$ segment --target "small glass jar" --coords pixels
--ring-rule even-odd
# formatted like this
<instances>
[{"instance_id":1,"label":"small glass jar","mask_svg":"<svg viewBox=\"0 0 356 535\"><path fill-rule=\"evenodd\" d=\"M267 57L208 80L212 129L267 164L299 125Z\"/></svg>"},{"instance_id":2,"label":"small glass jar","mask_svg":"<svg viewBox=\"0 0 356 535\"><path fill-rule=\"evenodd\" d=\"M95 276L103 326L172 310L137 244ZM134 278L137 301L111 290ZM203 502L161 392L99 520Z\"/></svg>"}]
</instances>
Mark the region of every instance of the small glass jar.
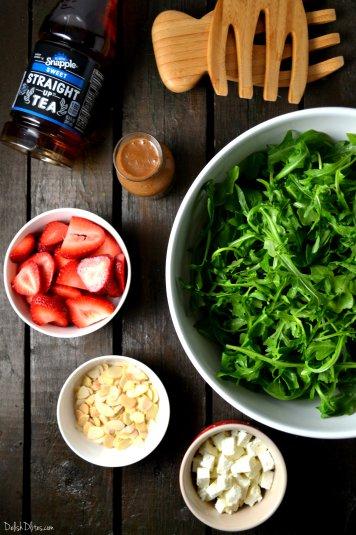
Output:
<instances>
[{"instance_id":1,"label":"small glass jar","mask_svg":"<svg viewBox=\"0 0 356 535\"><path fill-rule=\"evenodd\" d=\"M134 195L151 198L160 198L167 194L172 186L175 168L174 158L169 148L165 145L158 142L154 137L149 134L141 132L137 132L125 136L119 141L114 150L113 159L118 178L123 188Z\"/></svg>"}]
</instances>

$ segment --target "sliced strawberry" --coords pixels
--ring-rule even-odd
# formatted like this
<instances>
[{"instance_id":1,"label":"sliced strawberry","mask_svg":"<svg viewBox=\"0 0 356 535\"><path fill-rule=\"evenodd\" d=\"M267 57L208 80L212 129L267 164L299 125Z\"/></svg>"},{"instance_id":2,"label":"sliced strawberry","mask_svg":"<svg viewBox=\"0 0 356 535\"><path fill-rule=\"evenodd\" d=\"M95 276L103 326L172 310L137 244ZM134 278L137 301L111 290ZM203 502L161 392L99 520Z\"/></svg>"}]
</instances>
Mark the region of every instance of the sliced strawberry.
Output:
<instances>
[{"instance_id":1,"label":"sliced strawberry","mask_svg":"<svg viewBox=\"0 0 356 535\"><path fill-rule=\"evenodd\" d=\"M60 269L72 261L72 260L66 258L62 256L60 251L60 247L57 247L54 253L54 258L57 269Z\"/></svg>"},{"instance_id":2,"label":"sliced strawberry","mask_svg":"<svg viewBox=\"0 0 356 535\"><path fill-rule=\"evenodd\" d=\"M12 284L13 288L18 294L26 296L33 296L37 294L40 290L40 273L38 265L34 261L28 260L22 267L14 279Z\"/></svg>"},{"instance_id":3,"label":"sliced strawberry","mask_svg":"<svg viewBox=\"0 0 356 535\"><path fill-rule=\"evenodd\" d=\"M34 322L39 325L45 325L51 323L61 327L66 327L68 324L68 315L67 310L63 302L59 297L55 296L53 297L39 294L33 298L30 307L31 317Z\"/></svg>"},{"instance_id":4,"label":"sliced strawberry","mask_svg":"<svg viewBox=\"0 0 356 535\"><path fill-rule=\"evenodd\" d=\"M51 285L54 273L55 268L55 264L53 258L50 253L46 252L39 252L34 255L22 265L25 266L28 262L33 261L38 265L40 273L41 285L41 292L46 294Z\"/></svg>"},{"instance_id":5,"label":"sliced strawberry","mask_svg":"<svg viewBox=\"0 0 356 535\"><path fill-rule=\"evenodd\" d=\"M122 253L122 251L116 240L109 233L105 231L105 240L104 242L99 249L95 251L95 256L104 255L109 255L113 257L113 258L117 255L121 253Z\"/></svg>"},{"instance_id":6,"label":"sliced strawberry","mask_svg":"<svg viewBox=\"0 0 356 535\"><path fill-rule=\"evenodd\" d=\"M116 278L112 277L111 276L105 288L107 295L113 298L120 297L123 293L120 288L116 280Z\"/></svg>"},{"instance_id":7,"label":"sliced strawberry","mask_svg":"<svg viewBox=\"0 0 356 535\"><path fill-rule=\"evenodd\" d=\"M79 261L75 260L71 260L68 264L61 268L58 276L56 282L56 284L87 290L87 288L84 283L79 276L77 272L78 264L79 266Z\"/></svg>"},{"instance_id":8,"label":"sliced strawberry","mask_svg":"<svg viewBox=\"0 0 356 535\"><path fill-rule=\"evenodd\" d=\"M76 299L68 299L66 302L72 323L80 328L89 326L107 317L113 313L115 309L114 304L104 298L88 296L83 296Z\"/></svg>"},{"instance_id":9,"label":"sliced strawberry","mask_svg":"<svg viewBox=\"0 0 356 535\"><path fill-rule=\"evenodd\" d=\"M54 284L51 290L54 294L55 294L66 299L72 298L74 299L80 297L81 297L82 294L79 289L70 286L66 286L58 284Z\"/></svg>"},{"instance_id":10,"label":"sliced strawberry","mask_svg":"<svg viewBox=\"0 0 356 535\"><path fill-rule=\"evenodd\" d=\"M105 237L105 232L101 227L86 219L78 217L72 217L67 233L61 248L61 255L67 258L82 258L92 253L104 243Z\"/></svg>"},{"instance_id":11,"label":"sliced strawberry","mask_svg":"<svg viewBox=\"0 0 356 535\"><path fill-rule=\"evenodd\" d=\"M28 304L31 304L32 300L33 300L34 296L29 296L25 297L25 298Z\"/></svg>"},{"instance_id":12,"label":"sliced strawberry","mask_svg":"<svg viewBox=\"0 0 356 535\"><path fill-rule=\"evenodd\" d=\"M62 243L66 235L68 230L68 226L64 223L58 221L54 221L46 225L41 235L39 242L39 250L46 250L48 251L52 249L57 245Z\"/></svg>"},{"instance_id":13,"label":"sliced strawberry","mask_svg":"<svg viewBox=\"0 0 356 535\"><path fill-rule=\"evenodd\" d=\"M15 245L12 249L10 256L11 261L16 263L23 262L28 258L35 248L36 242L34 234L29 234Z\"/></svg>"},{"instance_id":14,"label":"sliced strawberry","mask_svg":"<svg viewBox=\"0 0 356 535\"><path fill-rule=\"evenodd\" d=\"M87 289L91 292L99 292L105 287L110 277L112 270L112 265L113 261L111 257L106 255L102 255L100 256L90 257L82 260L79 264L77 271L78 274L84 283Z\"/></svg>"},{"instance_id":15,"label":"sliced strawberry","mask_svg":"<svg viewBox=\"0 0 356 535\"><path fill-rule=\"evenodd\" d=\"M119 289L121 293L119 294L122 295L125 289L126 283L126 260L124 254L121 253L115 257L114 264L114 270Z\"/></svg>"}]
</instances>

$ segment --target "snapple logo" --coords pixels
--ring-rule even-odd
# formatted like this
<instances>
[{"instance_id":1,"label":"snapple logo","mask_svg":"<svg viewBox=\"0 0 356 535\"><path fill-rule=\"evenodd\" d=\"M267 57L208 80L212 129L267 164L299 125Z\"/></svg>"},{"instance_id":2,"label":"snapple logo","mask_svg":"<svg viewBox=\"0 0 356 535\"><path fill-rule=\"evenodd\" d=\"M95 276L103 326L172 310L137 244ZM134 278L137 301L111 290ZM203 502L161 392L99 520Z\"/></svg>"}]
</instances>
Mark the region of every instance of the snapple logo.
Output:
<instances>
[{"instance_id":1,"label":"snapple logo","mask_svg":"<svg viewBox=\"0 0 356 535\"><path fill-rule=\"evenodd\" d=\"M66 69L70 69L74 70L79 66L65 55L61 53L54 55L52 59L52 57L47 57L46 62L46 66L54 66L60 68Z\"/></svg>"}]
</instances>

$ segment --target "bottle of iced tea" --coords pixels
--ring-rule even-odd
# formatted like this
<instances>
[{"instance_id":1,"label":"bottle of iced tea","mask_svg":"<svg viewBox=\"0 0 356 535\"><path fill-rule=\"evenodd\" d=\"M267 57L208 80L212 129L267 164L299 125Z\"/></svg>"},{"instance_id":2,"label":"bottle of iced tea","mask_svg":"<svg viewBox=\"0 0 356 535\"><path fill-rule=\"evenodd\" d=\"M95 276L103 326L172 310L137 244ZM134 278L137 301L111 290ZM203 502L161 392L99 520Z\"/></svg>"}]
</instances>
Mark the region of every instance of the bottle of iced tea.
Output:
<instances>
[{"instance_id":1,"label":"bottle of iced tea","mask_svg":"<svg viewBox=\"0 0 356 535\"><path fill-rule=\"evenodd\" d=\"M108 67L114 54L116 34L117 0L61 0L43 22L39 34L39 40L36 45L29 65L24 75L11 110L12 119L5 125L0 139L14 148L42 160L59 165L71 166L85 145L92 117L103 87Z\"/></svg>"}]
</instances>

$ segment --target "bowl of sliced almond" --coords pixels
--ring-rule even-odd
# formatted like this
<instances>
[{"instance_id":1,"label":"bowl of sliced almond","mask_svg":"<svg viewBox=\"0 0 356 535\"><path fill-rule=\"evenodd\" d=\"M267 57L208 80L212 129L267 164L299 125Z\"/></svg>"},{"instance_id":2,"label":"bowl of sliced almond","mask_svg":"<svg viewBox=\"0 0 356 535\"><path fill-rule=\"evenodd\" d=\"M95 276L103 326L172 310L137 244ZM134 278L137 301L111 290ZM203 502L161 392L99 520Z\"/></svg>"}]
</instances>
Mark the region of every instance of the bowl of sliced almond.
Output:
<instances>
[{"instance_id":1,"label":"bowl of sliced almond","mask_svg":"<svg viewBox=\"0 0 356 535\"><path fill-rule=\"evenodd\" d=\"M121 467L136 463L146 457L156 448L163 438L168 426L170 414L170 405L165 387L157 375L147 366L138 360L123 356L104 356L92 359L78 367L68 378L61 390L57 406L57 419L59 428L63 438L69 447L81 458L96 465L107 467Z\"/></svg>"}]
</instances>

